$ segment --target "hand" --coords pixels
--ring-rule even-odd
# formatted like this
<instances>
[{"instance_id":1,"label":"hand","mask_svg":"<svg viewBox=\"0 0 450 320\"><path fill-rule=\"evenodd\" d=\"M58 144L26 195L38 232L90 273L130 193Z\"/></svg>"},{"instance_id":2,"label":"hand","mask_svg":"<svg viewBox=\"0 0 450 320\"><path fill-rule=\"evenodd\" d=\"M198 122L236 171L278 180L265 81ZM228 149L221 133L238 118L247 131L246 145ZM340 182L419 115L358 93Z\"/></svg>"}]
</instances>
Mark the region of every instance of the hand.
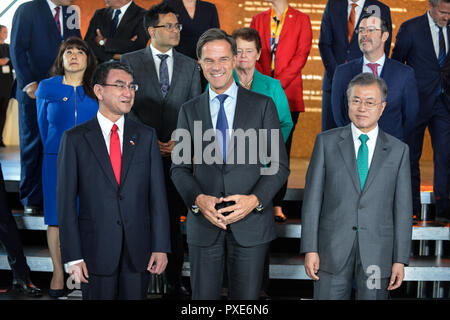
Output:
<instances>
[{"instance_id":1,"label":"hand","mask_svg":"<svg viewBox=\"0 0 450 320\"><path fill-rule=\"evenodd\" d=\"M234 201L235 203L234 205L219 209L218 212L220 214L227 212L231 212L226 218L226 224L230 224L238 221L242 219L255 209L259 203L258 199L255 195L251 194L252 195L235 195L229 196L223 199L224 202Z\"/></svg>"},{"instance_id":2,"label":"hand","mask_svg":"<svg viewBox=\"0 0 450 320\"><path fill-rule=\"evenodd\" d=\"M307 252L305 256L305 263L304 265L306 273L312 280L319 280L319 277L316 275L319 270L320 264L320 260L319 256L317 252Z\"/></svg>"},{"instance_id":3,"label":"hand","mask_svg":"<svg viewBox=\"0 0 450 320\"><path fill-rule=\"evenodd\" d=\"M139 35L136 35L134 36L130 39L133 43L134 42L137 40L138 36Z\"/></svg>"},{"instance_id":4,"label":"hand","mask_svg":"<svg viewBox=\"0 0 450 320\"><path fill-rule=\"evenodd\" d=\"M392 271L390 281L387 290L394 290L398 288L401 284L404 278L404 264L400 263L394 263L392 267Z\"/></svg>"},{"instance_id":5,"label":"hand","mask_svg":"<svg viewBox=\"0 0 450 320\"><path fill-rule=\"evenodd\" d=\"M9 61L9 58L5 57L6 58L0 58L0 66L6 65Z\"/></svg>"},{"instance_id":6,"label":"hand","mask_svg":"<svg viewBox=\"0 0 450 320\"><path fill-rule=\"evenodd\" d=\"M115 60L120 60L122 55L120 54L114 54L112 58Z\"/></svg>"},{"instance_id":7,"label":"hand","mask_svg":"<svg viewBox=\"0 0 450 320\"><path fill-rule=\"evenodd\" d=\"M68 272L73 280L76 282L74 283L79 283L83 282L84 283L88 283L87 277L88 278L89 278L86 263L83 261L73 265L69 266L68 268Z\"/></svg>"},{"instance_id":8,"label":"hand","mask_svg":"<svg viewBox=\"0 0 450 320\"><path fill-rule=\"evenodd\" d=\"M38 87L38 83L37 82L32 84L26 89L26 94L32 99L36 99L35 93Z\"/></svg>"},{"instance_id":9,"label":"hand","mask_svg":"<svg viewBox=\"0 0 450 320\"><path fill-rule=\"evenodd\" d=\"M171 155L172 149L173 151L175 141L171 140L165 143L158 140L158 144L160 149L161 156L166 157Z\"/></svg>"},{"instance_id":10,"label":"hand","mask_svg":"<svg viewBox=\"0 0 450 320\"><path fill-rule=\"evenodd\" d=\"M104 40L106 44L107 39L103 36L100 30L101 29L96 29L96 33L97 35L94 40L94 41L98 47L99 46L100 46L99 42L101 41L99 40Z\"/></svg>"},{"instance_id":11,"label":"hand","mask_svg":"<svg viewBox=\"0 0 450 320\"><path fill-rule=\"evenodd\" d=\"M215 205L219 203L223 202L223 198L218 198L211 196L201 194L196 198L195 203L206 219L214 225L222 229L226 230L226 218L215 209Z\"/></svg>"},{"instance_id":12,"label":"hand","mask_svg":"<svg viewBox=\"0 0 450 320\"><path fill-rule=\"evenodd\" d=\"M161 274L165 269L168 263L167 254L163 252L153 252L150 258L150 260L147 269L150 273L155 274Z\"/></svg>"}]
</instances>

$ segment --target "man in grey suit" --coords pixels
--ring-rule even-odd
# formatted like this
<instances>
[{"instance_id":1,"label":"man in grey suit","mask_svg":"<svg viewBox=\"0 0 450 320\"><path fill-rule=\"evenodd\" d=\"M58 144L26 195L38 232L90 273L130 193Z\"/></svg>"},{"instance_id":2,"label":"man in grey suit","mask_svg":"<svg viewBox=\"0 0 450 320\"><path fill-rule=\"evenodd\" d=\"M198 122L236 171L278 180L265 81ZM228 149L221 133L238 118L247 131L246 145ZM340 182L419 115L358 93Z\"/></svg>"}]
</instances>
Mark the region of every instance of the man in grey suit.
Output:
<instances>
[{"instance_id":1,"label":"man in grey suit","mask_svg":"<svg viewBox=\"0 0 450 320\"><path fill-rule=\"evenodd\" d=\"M323 132L317 136L307 175L302 211L302 229L301 252L305 254L305 267L307 275L314 280L314 299L350 299L353 280L356 280L356 299L388 299L388 290L394 290L400 286L404 277L404 266L409 262L412 228L412 205L409 150L406 144L382 131L378 126L378 120L381 116L386 104L387 87L383 79L375 77L372 73L363 73L354 77L350 83L347 90L350 124L344 127Z\"/></svg>"},{"instance_id":2,"label":"man in grey suit","mask_svg":"<svg viewBox=\"0 0 450 320\"><path fill-rule=\"evenodd\" d=\"M171 134L176 128L179 110L183 103L197 96L201 93L200 75L198 65L196 61L177 52L173 47L177 46L180 40L180 31L182 27L178 22L174 11L165 3L161 3L152 7L144 16L144 25L151 39L151 44L144 49L123 55L121 61L129 65L134 70L136 83L139 83L140 88L136 95L136 101L128 117L142 122L156 129L158 136L160 151L163 159L170 216L172 252L169 256L169 261L166 271L167 289L165 293L167 298L179 298L187 295L188 293L181 283L181 272L184 259L183 241L180 226L180 215L186 215L187 209L172 182L170 178L171 154L174 144L171 138Z\"/></svg>"},{"instance_id":3,"label":"man in grey suit","mask_svg":"<svg viewBox=\"0 0 450 320\"><path fill-rule=\"evenodd\" d=\"M264 261L270 243L276 236L274 227L272 198L287 179L289 173L287 156L280 130L280 125L275 105L272 99L237 86L233 78L233 70L236 64L237 52L235 40L219 29L209 29L200 38L197 45L197 54L204 74L209 83L209 89L196 98L184 104L180 111L175 138L176 142L172 157L171 177L186 205L191 208L187 218L187 240L189 247L192 299L220 299L225 263L228 274L228 298L233 299L258 299L261 286ZM270 157L266 151L261 146L270 150Z\"/></svg>"}]
</instances>

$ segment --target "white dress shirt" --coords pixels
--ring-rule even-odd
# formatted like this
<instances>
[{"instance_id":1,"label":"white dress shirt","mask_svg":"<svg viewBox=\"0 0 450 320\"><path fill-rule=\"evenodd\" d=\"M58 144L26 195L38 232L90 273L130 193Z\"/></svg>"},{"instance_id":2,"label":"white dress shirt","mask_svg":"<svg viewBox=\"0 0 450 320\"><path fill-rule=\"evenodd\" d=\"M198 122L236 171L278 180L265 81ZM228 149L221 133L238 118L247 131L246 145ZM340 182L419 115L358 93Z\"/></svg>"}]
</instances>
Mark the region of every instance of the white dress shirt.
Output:
<instances>
[{"instance_id":1,"label":"white dress shirt","mask_svg":"<svg viewBox=\"0 0 450 320\"><path fill-rule=\"evenodd\" d=\"M376 142L379 130L378 125L368 133L364 133L357 128L356 127L352 122L351 125L351 130L354 144L355 154L356 159L357 157L359 148L361 144L361 140L360 142L359 137L361 134L366 134L369 138L366 143L368 147L369 154L368 163L368 168L370 168L371 163L373 156L376 144Z\"/></svg>"},{"instance_id":2,"label":"white dress shirt","mask_svg":"<svg viewBox=\"0 0 450 320\"><path fill-rule=\"evenodd\" d=\"M355 7L355 22L354 27L356 28L363 8L364 6L365 0L359 0L355 2L357 5L357 7ZM349 19L352 7L353 2L354 3L352 0L348 0L348 11L347 20Z\"/></svg>"},{"instance_id":3,"label":"white dress shirt","mask_svg":"<svg viewBox=\"0 0 450 320\"><path fill-rule=\"evenodd\" d=\"M233 82L229 88L222 94L228 95L227 99L224 102L224 107L227 119L228 126L229 130L228 133L231 138L234 121L234 117L236 108L238 87L233 79ZM215 131L219 111L220 107L220 103L217 97L219 94L215 92L209 86L209 101L212 124Z\"/></svg>"},{"instance_id":4,"label":"white dress shirt","mask_svg":"<svg viewBox=\"0 0 450 320\"><path fill-rule=\"evenodd\" d=\"M439 29L428 11L427 14L431 33L432 37L433 44L437 59L439 56ZM447 26L442 28L444 39L446 46L446 52L448 52L449 47L448 43L447 30Z\"/></svg>"},{"instance_id":5,"label":"white dress shirt","mask_svg":"<svg viewBox=\"0 0 450 320\"><path fill-rule=\"evenodd\" d=\"M383 56L381 58L374 62L369 62L371 61L367 60L365 56L363 56L363 65L362 72L364 72L373 73L372 69L366 65L369 63L376 63L378 64L377 69L378 75L380 78L382 71L386 58L385 54L383 54Z\"/></svg>"},{"instance_id":6,"label":"white dress shirt","mask_svg":"<svg viewBox=\"0 0 450 320\"><path fill-rule=\"evenodd\" d=\"M97 115L97 119L99 123L104 139L107 149L109 155L110 151L110 144L111 130L113 125L116 124L118 127L118 132L120 143L121 153L123 149L123 143L124 121L124 115L118 120L115 123L108 119L104 116L98 110ZM67 268L71 266L84 261L84 259L78 259L80 260L70 261L64 265L66 272L68 272Z\"/></svg>"},{"instance_id":7,"label":"white dress shirt","mask_svg":"<svg viewBox=\"0 0 450 320\"><path fill-rule=\"evenodd\" d=\"M118 22L117 27L119 26L122 19L126 11L130 5L131 5L132 1L129 1L128 3L121 7L113 10L112 19L114 19L115 14L117 10L120 10L121 12L118 17Z\"/></svg>"},{"instance_id":8,"label":"white dress shirt","mask_svg":"<svg viewBox=\"0 0 450 320\"><path fill-rule=\"evenodd\" d=\"M152 53L158 79L158 81L160 76L159 69L160 71L161 59L156 55L161 54L165 54L169 56L166 59L168 69L169 79L169 84L171 83L173 72L174 59L173 58L173 49L171 49L164 53L160 51L150 44L150 48Z\"/></svg>"}]
</instances>

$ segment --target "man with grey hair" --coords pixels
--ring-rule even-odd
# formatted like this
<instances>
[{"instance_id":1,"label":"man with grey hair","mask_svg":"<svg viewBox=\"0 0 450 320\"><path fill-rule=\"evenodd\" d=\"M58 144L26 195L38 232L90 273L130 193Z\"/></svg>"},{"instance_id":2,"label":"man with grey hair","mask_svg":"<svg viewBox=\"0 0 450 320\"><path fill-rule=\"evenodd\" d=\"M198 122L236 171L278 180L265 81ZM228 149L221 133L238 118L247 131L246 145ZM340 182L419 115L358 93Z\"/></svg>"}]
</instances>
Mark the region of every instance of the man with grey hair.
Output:
<instances>
[{"instance_id":1,"label":"man with grey hair","mask_svg":"<svg viewBox=\"0 0 450 320\"><path fill-rule=\"evenodd\" d=\"M433 150L434 172L433 187L436 209L436 220L446 223L450 222L450 176L449 172L450 150L450 107L444 95L441 75L445 61L448 60L448 52L450 36L450 29L448 25L450 14L450 0L429 0L429 9L425 14L406 21L401 26L397 35L395 47L391 57L414 68L418 87L420 107L416 126L407 141L411 151L411 158L413 201L414 214L419 215L421 211L420 190L420 173L419 162L422 152L424 134L427 126L430 134Z\"/></svg>"},{"instance_id":2,"label":"man with grey hair","mask_svg":"<svg viewBox=\"0 0 450 320\"><path fill-rule=\"evenodd\" d=\"M176 141L172 157L171 177L179 193L190 210L187 219L187 239L189 251L192 299L220 299L225 263L228 274L228 298L233 299L258 299L263 277L264 261L271 240L275 239L272 199L276 193L287 179L289 173L287 156L280 130L280 124L274 102L271 98L244 89L236 84L233 78L233 70L236 64L237 52L235 40L219 29L209 29L200 38L197 45L198 60L205 76L209 83L209 89L199 96L183 104L178 117L177 131L189 132L186 149L183 155L187 160L179 162L174 159L175 151L186 140ZM253 163L248 159L257 156L249 143L245 143L244 150L239 150L240 144L235 149L234 142L238 131L243 132L254 131L258 133L266 131L267 150L271 150L270 158L265 156L262 162ZM213 130L215 151L214 164L208 164L205 155L211 147L203 138ZM278 169L271 174L261 175L266 167ZM252 144L260 147L263 142L259 136ZM246 157L244 164L236 161L242 154ZM190 144L194 145L195 155L191 153ZM200 146L195 147L199 138ZM199 122L202 128L197 130ZM190 161L194 156L194 164Z\"/></svg>"},{"instance_id":3,"label":"man with grey hair","mask_svg":"<svg viewBox=\"0 0 450 320\"><path fill-rule=\"evenodd\" d=\"M362 73L353 78L349 85L347 93L348 98L350 125L323 132L317 136L306 177L306 183L302 209L302 231L301 252L305 254L305 269L308 276L314 280L314 299L350 299L353 281L356 281L356 299L388 299L388 290L394 290L400 286L404 277L404 267L409 261L412 228L410 171L408 146L399 140L382 131L377 125L386 105L387 88L383 79L375 77L372 73Z\"/></svg>"}]
</instances>

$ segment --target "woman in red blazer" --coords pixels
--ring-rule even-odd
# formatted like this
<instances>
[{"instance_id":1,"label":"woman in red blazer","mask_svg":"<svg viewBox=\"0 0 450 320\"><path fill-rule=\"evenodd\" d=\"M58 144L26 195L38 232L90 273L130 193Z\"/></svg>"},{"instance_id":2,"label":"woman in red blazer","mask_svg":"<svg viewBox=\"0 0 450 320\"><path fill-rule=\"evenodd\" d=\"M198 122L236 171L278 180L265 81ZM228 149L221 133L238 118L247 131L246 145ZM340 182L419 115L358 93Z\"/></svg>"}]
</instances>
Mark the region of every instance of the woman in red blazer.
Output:
<instances>
[{"instance_id":1,"label":"woman in red blazer","mask_svg":"<svg viewBox=\"0 0 450 320\"><path fill-rule=\"evenodd\" d=\"M261 37L262 45L261 56L255 67L264 74L280 80L282 86L288 99L289 105L294 126L294 130L298 119L299 112L304 112L305 108L303 100L302 70L307 60L312 44L312 31L309 16L289 6L287 0L265 0L272 4L272 8L264 12L255 15L252 19L250 27L256 29ZM281 203L287 188L287 182L274 199L274 212L276 221L284 221L287 219L282 212ZM286 143L288 155L290 153L293 131L293 129ZM272 54L271 45L275 46L274 55L272 60Z\"/></svg>"}]
</instances>

